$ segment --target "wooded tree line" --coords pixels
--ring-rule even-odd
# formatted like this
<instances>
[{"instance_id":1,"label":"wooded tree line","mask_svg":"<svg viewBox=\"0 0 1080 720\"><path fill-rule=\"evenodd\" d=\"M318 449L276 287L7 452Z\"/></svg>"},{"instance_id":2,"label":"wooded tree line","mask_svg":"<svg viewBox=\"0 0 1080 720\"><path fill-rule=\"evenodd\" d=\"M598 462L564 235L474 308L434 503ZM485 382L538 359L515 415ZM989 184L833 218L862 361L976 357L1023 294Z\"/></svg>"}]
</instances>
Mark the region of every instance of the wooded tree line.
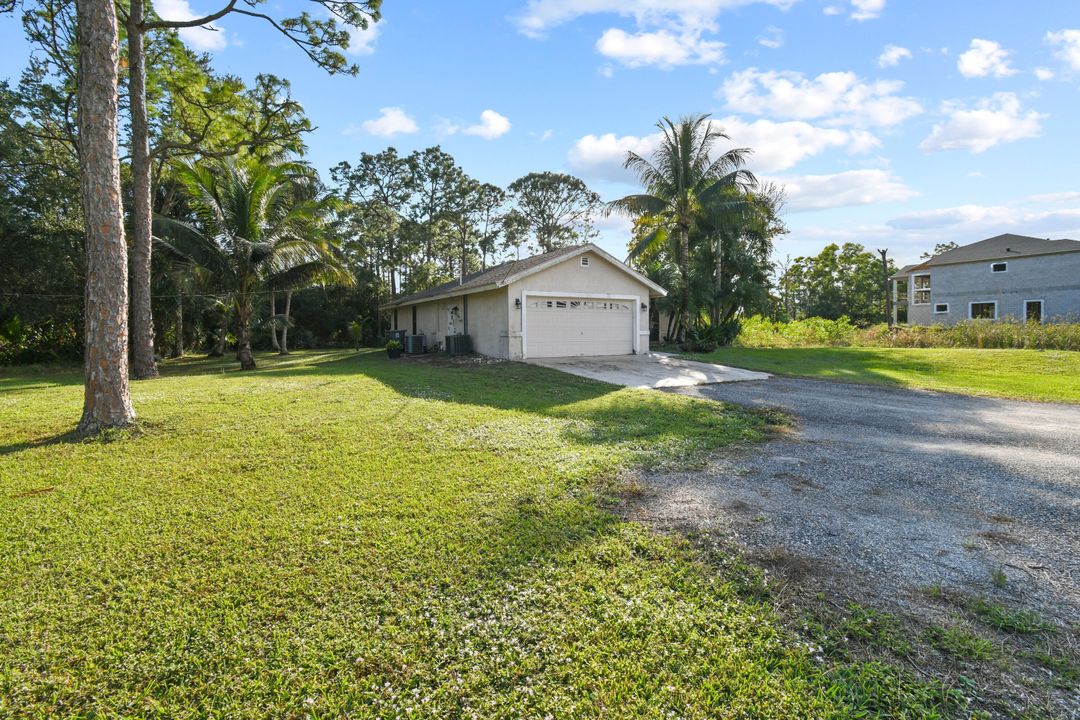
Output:
<instances>
[{"instance_id":1,"label":"wooded tree line","mask_svg":"<svg viewBox=\"0 0 1080 720\"><path fill-rule=\"evenodd\" d=\"M810 317L819 317L834 320L846 315L855 325L863 326L888 321L888 312L885 301L886 279L898 270L890 258L885 271L880 256L855 243L845 243L841 246L833 243L826 246L818 255L787 260L779 264L776 285L776 304L769 316L775 320L792 320Z\"/></svg>"}]
</instances>

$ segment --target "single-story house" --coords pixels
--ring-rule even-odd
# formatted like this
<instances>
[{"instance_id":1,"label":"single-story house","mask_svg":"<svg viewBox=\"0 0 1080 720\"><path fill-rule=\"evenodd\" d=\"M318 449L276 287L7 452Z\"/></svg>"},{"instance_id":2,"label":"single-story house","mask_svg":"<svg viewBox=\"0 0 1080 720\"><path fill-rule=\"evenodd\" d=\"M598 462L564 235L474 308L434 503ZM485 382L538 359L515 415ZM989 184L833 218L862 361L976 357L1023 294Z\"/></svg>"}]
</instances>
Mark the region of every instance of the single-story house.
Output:
<instances>
[{"instance_id":1,"label":"single-story house","mask_svg":"<svg viewBox=\"0 0 1080 720\"><path fill-rule=\"evenodd\" d=\"M894 307L894 320L916 325L949 324L968 319L1048 321L1080 321L1080 241L1065 239L1054 240L1011 234L1004 234L941 253L921 263L904 267L891 278Z\"/></svg>"},{"instance_id":2,"label":"single-story house","mask_svg":"<svg viewBox=\"0 0 1080 720\"><path fill-rule=\"evenodd\" d=\"M469 335L473 351L484 355L514 360L547 357L621 355L647 352L649 347L649 311L651 298L665 296L666 290L593 244L585 244L506 262L380 306L392 315L392 327L409 335L423 335L428 348L445 343L447 335Z\"/></svg>"}]
</instances>

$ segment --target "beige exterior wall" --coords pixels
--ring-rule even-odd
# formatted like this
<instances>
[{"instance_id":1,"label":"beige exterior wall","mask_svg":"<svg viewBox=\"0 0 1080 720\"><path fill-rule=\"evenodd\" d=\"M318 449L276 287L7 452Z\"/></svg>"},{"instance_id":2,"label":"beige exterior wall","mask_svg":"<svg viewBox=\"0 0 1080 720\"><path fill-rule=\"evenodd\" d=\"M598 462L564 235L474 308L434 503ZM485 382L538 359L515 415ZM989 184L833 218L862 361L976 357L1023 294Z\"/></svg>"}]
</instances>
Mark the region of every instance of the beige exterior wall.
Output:
<instances>
[{"instance_id":1,"label":"beige exterior wall","mask_svg":"<svg viewBox=\"0 0 1080 720\"><path fill-rule=\"evenodd\" d=\"M507 290L503 288L468 295L468 333L471 337L473 350L487 356L509 358L506 328L507 324ZM425 335L426 345L430 348L440 342L445 350L445 340L448 330L449 310L455 306L460 308L463 316L465 309L463 295L429 301L397 309L397 329L403 329L412 334L412 308L416 307L416 332ZM464 316L458 325L458 332L465 333L464 320Z\"/></svg>"},{"instance_id":2,"label":"beige exterior wall","mask_svg":"<svg viewBox=\"0 0 1080 720\"><path fill-rule=\"evenodd\" d=\"M472 339L472 347L475 352L492 357L509 358L509 347L507 333L508 315L507 288L501 288L494 290L470 295L468 301L468 332Z\"/></svg>"},{"instance_id":3,"label":"beige exterior wall","mask_svg":"<svg viewBox=\"0 0 1080 720\"><path fill-rule=\"evenodd\" d=\"M585 294L630 295L638 297L639 309L639 352L647 352L649 348L648 325L648 309L651 291L649 286L629 274L614 267L608 261L593 253L587 252L508 285L507 305L509 321L508 338L509 358L522 359L522 309L514 307L514 301L522 298L522 292L532 291L564 293L568 295ZM589 257L589 267L582 267L580 257ZM645 310L640 310L640 303L645 303Z\"/></svg>"}]
</instances>

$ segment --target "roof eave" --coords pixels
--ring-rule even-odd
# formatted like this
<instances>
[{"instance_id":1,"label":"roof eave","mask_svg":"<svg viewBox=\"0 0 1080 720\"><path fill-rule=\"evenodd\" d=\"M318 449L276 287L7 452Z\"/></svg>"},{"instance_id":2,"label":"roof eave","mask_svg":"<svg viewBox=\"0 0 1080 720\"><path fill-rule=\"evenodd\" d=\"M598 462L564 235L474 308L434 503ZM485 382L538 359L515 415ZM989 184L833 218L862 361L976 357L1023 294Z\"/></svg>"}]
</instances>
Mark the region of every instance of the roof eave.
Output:
<instances>
[{"instance_id":1,"label":"roof eave","mask_svg":"<svg viewBox=\"0 0 1080 720\"><path fill-rule=\"evenodd\" d=\"M982 258L965 260L944 261L936 262L932 259L926 263L926 267L936 267L948 265L993 262L1001 260L1006 260L1053 255L1075 253L1080 252L1080 247L1076 248L1055 249L1044 252L1015 252Z\"/></svg>"},{"instance_id":2,"label":"roof eave","mask_svg":"<svg viewBox=\"0 0 1080 720\"><path fill-rule=\"evenodd\" d=\"M504 287L499 283L488 283L479 286L464 288L454 288L438 294L421 298L413 298L409 297L383 304L378 307L380 311L388 310L453 297L483 292Z\"/></svg>"},{"instance_id":3,"label":"roof eave","mask_svg":"<svg viewBox=\"0 0 1080 720\"><path fill-rule=\"evenodd\" d=\"M597 246L591 243L586 243L577 248L574 252L565 254L534 267L505 278L503 284L507 285L537 273L571 259L587 252L593 252L649 287L656 294L649 297L663 297L667 295L667 290L657 284Z\"/></svg>"}]
</instances>

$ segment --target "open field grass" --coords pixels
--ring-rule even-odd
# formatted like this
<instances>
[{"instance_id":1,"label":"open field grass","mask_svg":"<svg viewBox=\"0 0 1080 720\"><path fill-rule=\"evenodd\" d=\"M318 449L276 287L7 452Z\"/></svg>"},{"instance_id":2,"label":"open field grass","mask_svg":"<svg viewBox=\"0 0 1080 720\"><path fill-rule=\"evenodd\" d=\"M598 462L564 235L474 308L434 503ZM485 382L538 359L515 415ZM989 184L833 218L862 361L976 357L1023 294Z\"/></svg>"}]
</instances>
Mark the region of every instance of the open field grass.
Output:
<instances>
[{"instance_id":1,"label":"open field grass","mask_svg":"<svg viewBox=\"0 0 1080 720\"><path fill-rule=\"evenodd\" d=\"M806 348L751 348L729 347L705 354L686 354L690 358L777 374L846 382L869 383L997 397L1050 402L1080 403L1080 352L1025 350L917 348L816 347Z\"/></svg>"},{"instance_id":2,"label":"open field grass","mask_svg":"<svg viewBox=\"0 0 1080 720\"><path fill-rule=\"evenodd\" d=\"M302 352L286 360L260 356L260 371L238 374L227 361L169 362L161 379L133 385L140 429L82 443L65 439L82 405L79 373L68 370L0 371L0 682L0 717L702 717L961 717L967 701L960 690L916 678L899 663L834 663L779 622L762 575L726 552L654 533L605 510L605 501L631 466L691 465L731 443L759 439L766 428L760 416L711 402L663 393L626 390L528 365L386 360L382 353Z\"/></svg>"}]
</instances>

